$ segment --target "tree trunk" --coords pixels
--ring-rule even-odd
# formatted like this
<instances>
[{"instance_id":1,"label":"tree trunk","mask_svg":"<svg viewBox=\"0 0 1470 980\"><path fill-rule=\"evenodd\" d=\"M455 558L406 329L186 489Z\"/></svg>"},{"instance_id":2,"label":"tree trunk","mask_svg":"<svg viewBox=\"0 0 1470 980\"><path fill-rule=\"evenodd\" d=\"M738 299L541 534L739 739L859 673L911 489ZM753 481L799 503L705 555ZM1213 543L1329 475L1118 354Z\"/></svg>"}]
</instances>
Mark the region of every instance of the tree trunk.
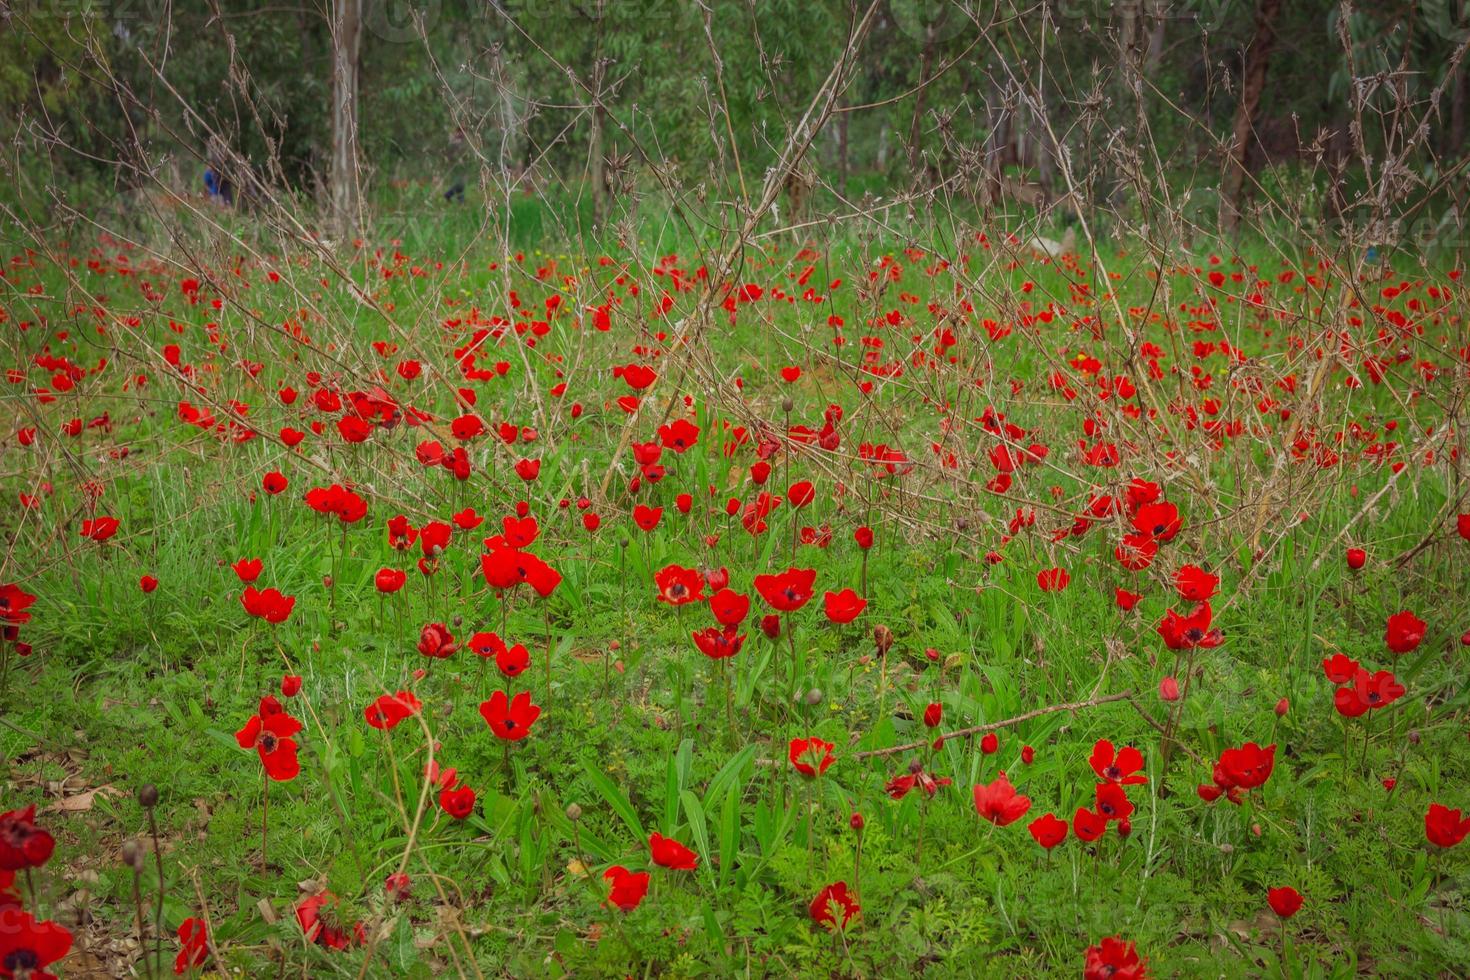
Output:
<instances>
[{"instance_id":1,"label":"tree trunk","mask_svg":"<svg viewBox=\"0 0 1470 980\"><path fill-rule=\"evenodd\" d=\"M1463 60L1457 67L1455 77L1451 85L1450 123L1447 135L1446 155L1453 157L1458 156L1464 146L1466 133L1466 112L1467 90L1470 86L1470 74Z\"/></svg>"},{"instance_id":2,"label":"tree trunk","mask_svg":"<svg viewBox=\"0 0 1470 980\"><path fill-rule=\"evenodd\" d=\"M330 186L332 218L337 235L345 239L357 235L360 225L358 115L360 62L362 35L362 0L332 0L333 89L331 182Z\"/></svg>"},{"instance_id":3,"label":"tree trunk","mask_svg":"<svg viewBox=\"0 0 1470 980\"><path fill-rule=\"evenodd\" d=\"M1253 135L1254 123L1264 89L1270 60L1276 39L1276 23L1282 7L1282 0L1259 0L1252 39L1246 53L1243 75L1240 86L1240 99L1235 112L1231 144L1229 148L1221 191L1221 225L1226 233L1233 234L1237 231L1241 214L1241 200L1247 173L1247 157Z\"/></svg>"},{"instance_id":4,"label":"tree trunk","mask_svg":"<svg viewBox=\"0 0 1470 980\"><path fill-rule=\"evenodd\" d=\"M931 65L933 60L935 46L934 39L934 29L930 26L926 31L920 66L919 89L916 94L913 113L911 118L908 145L908 164L911 177L916 183L920 179L922 162L922 138L921 131L922 117L925 106Z\"/></svg>"}]
</instances>

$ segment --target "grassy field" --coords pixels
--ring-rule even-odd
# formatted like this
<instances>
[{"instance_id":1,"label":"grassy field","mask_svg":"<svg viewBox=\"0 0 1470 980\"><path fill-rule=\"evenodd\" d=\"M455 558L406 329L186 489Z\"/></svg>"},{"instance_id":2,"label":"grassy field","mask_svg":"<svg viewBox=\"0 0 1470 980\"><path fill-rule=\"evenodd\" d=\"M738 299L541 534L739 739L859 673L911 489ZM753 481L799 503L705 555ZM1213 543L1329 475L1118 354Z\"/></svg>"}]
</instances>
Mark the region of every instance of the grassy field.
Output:
<instances>
[{"instance_id":1,"label":"grassy field","mask_svg":"<svg viewBox=\"0 0 1470 980\"><path fill-rule=\"evenodd\" d=\"M203 239L157 251L116 240L10 242L2 286L11 424L2 441L7 555L0 581L36 598L4 654L1 811L34 805L56 853L14 884L30 910L71 930L63 976L172 966L186 918L207 923L200 975L511 976L1011 976L1140 975L1107 936L1131 943L1152 976L1461 976L1470 973L1470 848L1426 841L1430 805L1470 806L1466 666L1470 571L1463 424L1470 358L1466 285L1447 269L1316 255L1285 240L1159 259L1143 244L1050 262L993 227L927 229L924 248L895 238L773 243L722 279L700 242L651 223L644 242L562 247L518 211L513 251L469 245L471 219L414 218L400 236L324 251ZM299 774L272 781L246 727L268 694L299 723ZM728 659L702 654L691 633L715 643L724 586L750 600ZM499 690L540 707L524 739L494 730ZM390 729L368 724L378 698L404 691L420 706ZM840 881L861 911L846 919L813 900ZM1274 913L1267 891L1290 886L1304 901L1290 918ZM835 762L815 777L800 743L829 742ZM1252 745L1276 748L1268 778L1242 760ZM1362 665L1335 685L1323 662L1340 653ZM692 850L693 870L662 854L655 833ZM1063 821L1065 841L1040 847L1048 813ZM402 588L384 594L379 569L406 572Z\"/></svg>"}]
</instances>

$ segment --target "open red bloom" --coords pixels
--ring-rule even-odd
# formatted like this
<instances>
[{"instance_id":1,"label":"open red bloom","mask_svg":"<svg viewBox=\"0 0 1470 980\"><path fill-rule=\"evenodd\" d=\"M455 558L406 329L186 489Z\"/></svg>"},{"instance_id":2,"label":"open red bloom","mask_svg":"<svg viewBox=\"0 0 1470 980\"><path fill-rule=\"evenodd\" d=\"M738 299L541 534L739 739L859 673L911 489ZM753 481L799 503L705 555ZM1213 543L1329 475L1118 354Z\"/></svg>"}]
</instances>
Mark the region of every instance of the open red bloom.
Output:
<instances>
[{"instance_id":1,"label":"open red bloom","mask_svg":"<svg viewBox=\"0 0 1470 980\"><path fill-rule=\"evenodd\" d=\"M750 606L749 596L734 591L726 587L714 593L709 600L711 611L717 623L723 626L735 626L742 622L748 614Z\"/></svg>"},{"instance_id":2,"label":"open red bloom","mask_svg":"<svg viewBox=\"0 0 1470 980\"><path fill-rule=\"evenodd\" d=\"M274 588L258 590L252 586L247 586L241 596L241 604L251 617L261 618L272 624L279 624L286 621L294 608L295 597L284 595Z\"/></svg>"},{"instance_id":3,"label":"open red bloom","mask_svg":"<svg viewBox=\"0 0 1470 980\"><path fill-rule=\"evenodd\" d=\"M788 756L794 768L804 776L811 777L822 775L836 761L831 751L835 748L834 744L814 737L801 739L792 739L789 744Z\"/></svg>"},{"instance_id":4,"label":"open red bloom","mask_svg":"<svg viewBox=\"0 0 1470 980\"><path fill-rule=\"evenodd\" d=\"M1381 670L1371 674L1365 669L1359 668L1354 671L1353 684L1339 686L1334 692L1334 708L1345 717L1359 717L1368 711L1385 707L1404 695L1406 690L1391 671Z\"/></svg>"},{"instance_id":5,"label":"open red bloom","mask_svg":"<svg viewBox=\"0 0 1470 980\"><path fill-rule=\"evenodd\" d=\"M1072 824L1073 832L1078 839L1087 842L1093 842L1100 838L1106 832L1108 821L1103 815L1079 807L1075 812Z\"/></svg>"},{"instance_id":6,"label":"open red bloom","mask_svg":"<svg viewBox=\"0 0 1470 980\"><path fill-rule=\"evenodd\" d=\"M407 718L418 713L423 708L418 698L410 692L401 690L393 695L381 695L365 709L365 719L370 726L382 730L390 730Z\"/></svg>"},{"instance_id":7,"label":"open red bloom","mask_svg":"<svg viewBox=\"0 0 1470 980\"><path fill-rule=\"evenodd\" d=\"M70 951L73 941L70 932L55 922L36 920L32 915L17 908L7 908L0 912L0 976L22 980L56 980L55 976L45 968L62 959Z\"/></svg>"},{"instance_id":8,"label":"open red bloom","mask_svg":"<svg viewBox=\"0 0 1470 980\"><path fill-rule=\"evenodd\" d=\"M1039 845L1048 850L1057 846L1063 842L1068 832L1068 823L1051 813L1048 813L1028 823L1028 830Z\"/></svg>"},{"instance_id":9,"label":"open red bloom","mask_svg":"<svg viewBox=\"0 0 1470 980\"><path fill-rule=\"evenodd\" d=\"M1177 592L1183 599L1193 602L1203 602L1213 597L1218 592L1219 577L1191 564L1187 564L1181 567L1176 573L1174 581Z\"/></svg>"},{"instance_id":10,"label":"open red bloom","mask_svg":"<svg viewBox=\"0 0 1470 980\"><path fill-rule=\"evenodd\" d=\"M647 893L651 877L648 872L632 872L619 865L614 865L603 874L604 880L610 882L610 889L607 901L624 912L631 912L642 902Z\"/></svg>"},{"instance_id":11,"label":"open red bloom","mask_svg":"<svg viewBox=\"0 0 1470 980\"><path fill-rule=\"evenodd\" d=\"M867 600L861 597L852 588L845 588L839 592L834 593L829 591L824 594L824 605L827 618L832 622L838 624L850 623L866 608Z\"/></svg>"},{"instance_id":12,"label":"open red bloom","mask_svg":"<svg viewBox=\"0 0 1470 980\"><path fill-rule=\"evenodd\" d=\"M840 881L823 888L809 905L809 914L815 922L833 928L845 928L852 918L860 912L860 907L855 898L851 895L845 882ZM840 913L841 919L840 925L837 918Z\"/></svg>"},{"instance_id":13,"label":"open red bloom","mask_svg":"<svg viewBox=\"0 0 1470 980\"><path fill-rule=\"evenodd\" d=\"M51 834L35 824L35 805L22 809L13 810L0 815L0 871L10 872L44 866L54 851L55 842Z\"/></svg>"},{"instance_id":14,"label":"open red bloom","mask_svg":"<svg viewBox=\"0 0 1470 980\"><path fill-rule=\"evenodd\" d=\"M440 806L448 815L455 819L466 819L473 811L476 800L475 791L466 785L458 788L445 788L441 790L438 800Z\"/></svg>"},{"instance_id":15,"label":"open red bloom","mask_svg":"<svg viewBox=\"0 0 1470 980\"><path fill-rule=\"evenodd\" d=\"M1038 587L1044 592L1059 592L1065 589L1070 582L1070 575L1064 568L1056 567L1038 572L1037 579Z\"/></svg>"},{"instance_id":16,"label":"open red bloom","mask_svg":"<svg viewBox=\"0 0 1470 980\"><path fill-rule=\"evenodd\" d=\"M298 720L281 710L273 710L274 702L272 698L269 706L263 700L261 712L251 718L235 735L240 748L257 750L268 777L276 781L290 781L299 774L298 747L293 737L299 732L302 726Z\"/></svg>"},{"instance_id":17,"label":"open red bloom","mask_svg":"<svg viewBox=\"0 0 1470 980\"><path fill-rule=\"evenodd\" d=\"M1166 500L1142 505L1134 512L1131 523L1136 531L1149 534L1160 542L1167 542L1173 539L1179 532L1181 525L1177 507Z\"/></svg>"},{"instance_id":18,"label":"open red bloom","mask_svg":"<svg viewBox=\"0 0 1470 980\"><path fill-rule=\"evenodd\" d=\"M1030 798L1020 794L1010 783L1003 771L989 785L974 785L973 792L975 807L980 816L998 826L1006 826L1023 816L1031 806Z\"/></svg>"},{"instance_id":19,"label":"open red bloom","mask_svg":"<svg viewBox=\"0 0 1470 980\"><path fill-rule=\"evenodd\" d=\"M263 560L258 558L253 559L241 558L230 566L241 582L245 584L255 583L263 570Z\"/></svg>"},{"instance_id":20,"label":"open red bloom","mask_svg":"<svg viewBox=\"0 0 1470 980\"><path fill-rule=\"evenodd\" d=\"M1259 787L1265 783L1274 769L1275 744L1263 748L1253 741L1242 746L1225 750L1212 770L1213 786L1200 786L1199 795L1209 803L1218 798L1223 793L1232 803L1241 804L1243 792Z\"/></svg>"},{"instance_id":21,"label":"open red bloom","mask_svg":"<svg viewBox=\"0 0 1470 980\"><path fill-rule=\"evenodd\" d=\"M1407 609L1391 615L1387 620L1384 640L1389 649L1396 654L1402 654L1414 650L1422 641L1426 632L1426 623Z\"/></svg>"},{"instance_id":22,"label":"open red bloom","mask_svg":"<svg viewBox=\"0 0 1470 980\"><path fill-rule=\"evenodd\" d=\"M635 506L632 514L634 522L643 532L651 532L657 528L663 514L663 508L640 504Z\"/></svg>"},{"instance_id":23,"label":"open red bloom","mask_svg":"<svg viewBox=\"0 0 1470 980\"><path fill-rule=\"evenodd\" d=\"M117 531L119 524L119 519L108 516L89 519L84 519L81 524L80 531L81 536L100 543L110 539Z\"/></svg>"},{"instance_id":24,"label":"open red bloom","mask_svg":"<svg viewBox=\"0 0 1470 980\"><path fill-rule=\"evenodd\" d=\"M29 607L35 602L37 597L26 592L12 582L0 586L0 622L12 625L22 625L30 621Z\"/></svg>"},{"instance_id":25,"label":"open red bloom","mask_svg":"<svg viewBox=\"0 0 1470 980\"><path fill-rule=\"evenodd\" d=\"M1289 919L1297 913L1303 904L1303 898L1297 890L1289 886L1269 888L1267 895L1268 903L1274 912L1282 919Z\"/></svg>"},{"instance_id":26,"label":"open red bloom","mask_svg":"<svg viewBox=\"0 0 1470 980\"><path fill-rule=\"evenodd\" d=\"M532 704L530 692L524 691L517 693L513 699L508 699L504 690L496 690L490 699L480 704L479 711L488 725L498 738L508 741L517 741L523 739L530 733L530 729L541 713L541 707Z\"/></svg>"},{"instance_id":27,"label":"open red bloom","mask_svg":"<svg viewBox=\"0 0 1470 980\"><path fill-rule=\"evenodd\" d=\"M675 840L655 832L650 835L649 844L651 858L656 865L674 870L695 870L698 863L698 856L691 850Z\"/></svg>"},{"instance_id":28,"label":"open red bloom","mask_svg":"<svg viewBox=\"0 0 1470 980\"><path fill-rule=\"evenodd\" d=\"M779 612L791 612L800 609L812 598L814 582L817 574L814 569L798 569L793 567L777 575L757 575L754 580L755 587L767 604Z\"/></svg>"},{"instance_id":29,"label":"open red bloom","mask_svg":"<svg viewBox=\"0 0 1470 980\"><path fill-rule=\"evenodd\" d=\"M736 627L732 626L723 628L709 627L703 630L692 632L691 636L699 652L712 659L723 659L731 657L739 653L747 634L737 634Z\"/></svg>"},{"instance_id":30,"label":"open red bloom","mask_svg":"<svg viewBox=\"0 0 1470 980\"><path fill-rule=\"evenodd\" d=\"M703 599L704 577L698 571L671 564L658 571L655 575L655 581L658 591L658 600L676 607Z\"/></svg>"},{"instance_id":31,"label":"open red bloom","mask_svg":"<svg viewBox=\"0 0 1470 980\"><path fill-rule=\"evenodd\" d=\"M324 891L304 899L295 906L296 917L308 942L326 948L338 951L346 950L355 942L361 945L367 939L362 923L355 923L350 932L337 923L332 915L337 901L332 893Z\"/></svg>"},{"instance_id":32,"label":"open red bloom","mask_svg":"<svg viewBox=\"0 0 1470 980\"><path fill-rule=\"evenodd\" d=\"M1128 799L1121 784L1110 782L1103 782L1096 785L1096 813L1108 821L1128 820L1135 808Z\"/></svg>"},{"instance_id":33,"label":"open red bloom","mask_svg":"<svg viewBox=\"0 0 1470 980\"><path fill-rule=\"evenodd\" d=\"M1470 835L1470 818L1464 818L1461 809L1451 809L1439 803L1432 803L1425 814L1425 829L1427 841L1440 848L1449 848L1457 845Z\"/></svg>"},{"instance_id":34,"label":"open red bloom","mask_svg":"<svg viewBox=\"0 0 1470 980\"><path fill-rule=\"evenodd\" d=\"M1345 684L1353 680L1360 666L1358 662L1340 651L1329 658L1324 658L1322 662L1324 673L1328 680L1335 685Z\"/></svg>"},{"instance_id":35,"label":"open red bloom","mask_svg":"<svg viewBox=\"0 0 1470 980\"><path fill-rule=\"evenodd\" d=\"M190 969L203 965L208 956L208 944L206 924L202 919L191 917L185 919L179 927L177 934L181 942L181 948L175 959L174 969L175 975L182 975Z\"/></svg>"},{"instance_id":36,"label":"open red bloom","mask_svg":"<svg viewBox=\"0 0 1470 980\"><path fill-rule=\"evenodd\" d=\"M1218 629L1211 629L1212 611L1208 602L1200 602L1187 616L1181 616L1171 607L1155 629L1168 647L1174 650L1218 647L1224 640L1223 633Z\"/></svg>"},{"instance_id":37,"label":"open red bloom","mask_svg":"<svg viewBox=\"0 0 1470 980\"><path fill-rule=\"evenodd\" d=\"M1106 739L1100 739L1095 744L1089 763L1091 767L1100 779L1124 785L1139 785L1148 783L1147 776L1140 774L1144 764L1141 752L1133 746L1125 746L1120 750L1115 750L1113 743Z\"/></svg>"},{"instance_id":38,"label":"open red bloom","mask_svg":"<svg viewBox=\"0 0 1470 980\"><path fill-rule=\"evenodd\" d=\"M1131 571L1141 571L1147 569L1152 563L1158 551L1158 543L1151 534L1135 532L1123 536L1122 540L1114 549L1115 558L1124 569Z\"/></svg>"},{"instance_id":39,"label":"open red bloom","mask_svg":"<svg viewBox=\"0 0 1470 980\"><path fill-rule=\"evenodd\" d=\"M1140 958L1133 943L1115 936L1102 939L1100 943L1087 949L1084 964L1084 980L1147 980L1146 962Z\"/></svg>"}]
</instances>

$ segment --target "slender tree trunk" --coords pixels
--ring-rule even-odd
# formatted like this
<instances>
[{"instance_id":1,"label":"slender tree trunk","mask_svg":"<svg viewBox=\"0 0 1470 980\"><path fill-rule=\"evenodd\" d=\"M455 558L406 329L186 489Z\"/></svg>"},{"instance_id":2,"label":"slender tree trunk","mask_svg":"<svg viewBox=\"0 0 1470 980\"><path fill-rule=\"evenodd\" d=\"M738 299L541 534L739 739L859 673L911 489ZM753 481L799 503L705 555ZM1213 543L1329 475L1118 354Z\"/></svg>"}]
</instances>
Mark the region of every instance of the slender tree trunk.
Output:
<instances>
[{"instance_id":1,"label":"slender tree trunk","mask_svg":"<svg viewBox=\"0 0 1470 980\"><path fill-rule=\"evenodd\" d=\"M358 109L359 99L359 78L362 36L362 0L332 0L333 87L331 183L330 188L333 221L338 235L346 239L356 234L360 226Z\"/></svg>"},{"instance_id":2,"label":"slender tree trunk","mask_svg":"<svg viewBox=\"0 0 1470 980\"><path fill-rule=\"evenodd\" d=\"M1467 90L1470 86L1470 75L1463 61L1456 68L1456 76L1451 86L1450 122L1447 135L1446 155L1457 156L1464 147L1466 132L1466 112Z\"/></svg>"},{"instance_id":3,"label":"slender tree trunk","mask_svg":"<svg viewBox=\"0 0 1470 980\"><path fill-rule=\"evenodd\" d=\"M926 28L924 45L922 50L919 81L919 89L915 96L914 108L910 123L908 146L908 163L911 179L918 181L921 175L922 157L922 137L921 133L922 117L925 106L930 73L935 47L933 27Z\"/></svg>"},{"instance_id":4,"label":"slender tree trunk","mask_svg":"<svg viewBox=\"0 0 1470 980\"><path fill-rule=\"evenodd\" d=\"M1259 0L1252 39L1246 53L1243 76L1240 85L1240 99L1235 112L1232 136L1221 189L1221 222L1223 231L1232 234L1237 231L1241 214L1241 201L1247 173L1247 156L1253 136L1254 122L1265 86L1269 64L1276 40L1276 25L1282 6L1282 0Z\"/></svg>"}]
</instances>

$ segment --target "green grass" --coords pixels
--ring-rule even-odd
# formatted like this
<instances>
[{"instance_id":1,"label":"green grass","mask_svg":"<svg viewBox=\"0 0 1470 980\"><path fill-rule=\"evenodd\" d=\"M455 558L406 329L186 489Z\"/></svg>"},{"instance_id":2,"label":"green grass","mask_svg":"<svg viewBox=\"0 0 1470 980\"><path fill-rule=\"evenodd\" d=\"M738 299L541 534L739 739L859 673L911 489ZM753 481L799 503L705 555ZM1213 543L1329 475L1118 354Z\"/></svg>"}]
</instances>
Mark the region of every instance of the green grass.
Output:
<instances>
[{"instance_id":1,"label":"green grass","mask_svg":"<svg viewBox=\"0 0 1470 980\"><path fill-rule=\"evenodd\" d=\"M863 319L895 307L931 331L927 302L954 303L950 282L890 242L824 242L812 285L845 279L829 307L752 307L704 335L719 378L744 377L743 395L682 384L696 399L702 442L638 499L664 504L663 524L646 538L626 517L629 454L614 460L624 420L609 367L633 360L640 316L666 280L638 266L694 245L652 229L639 250L551 247L563 219L516 204L509 226L525 266L482 244L446 273L475 231L469 213L428 211L401 249L423 277L352 267L389 314L367 311L309 257L293 256L221 312L180 305L176 270L148 270L168 297L151 308L117 275L35 269L45 295L8 294L11 319L62 322L84 296L142 323L98 339L84 316L51 349L89 367L102 355L115 363L51 405L6 392L44 436L36 449L3 448L8 493L53 484L40 511L6 511L11 554L3 576L41 597L23 634L37 654L12 666L0 730L8 807L54 801L56 781L108 787L85 813L44 815L61 843L37 883L48 914L86 888L92 944L136 929L122 842L148 833L136 790L154 783L165 850L167 934L206 904L222 966L246 973L562 976L829 975L1076 976L1086 947L1113 933L1133 940L1159 976L1457 975L1470 971L1469 848L1430 853L1422 829L1427 804L1470 805L1463 648L1468 544L1448 532L1401 568L1392 562L1431 532L1460 490L1464 461L1421 464L1417 435L1464 394L1464 290L1416 350L1444 370L1422 399L1399 401L1415 380L1411 361L1382 385L1348 390L1336 369L1320 402L1323 429L1398 418L1411 470L1340 538L1391 470L1361 457L1328 469L1287 461L1279 494L1261 500L1289 422L1258 414L1219 353L1203 362L1221 386L1204 393L1170 377L1150 390L1170 429L1113 472L1082 466L1073 451L1085 412L1052 391L1048 375L1080 349L1133 376L1110 302L1092 308L1110 324L1104 343L1063 322L1035 330L1019 322L1018 301L1075 303L1058 268L975 260L975 317L1016 322L1012 337L992 341L974 321L959 327L961 366L911 370L864 398L853 385ZM467 485L412 461L425 429L401 425L356 448L327 432L294 455L269 438L236 445L177 422L176 401L192 397L143 345L183 344L185 362L207 365L211 397L246 401L263 432L311 419L305 371L388 371L391 391L451 419L450 385L402 384L390 366L414 347L433 371L452 367L443 319L507 311L507 286L538 311L557 280L533 275L551 260L579 280L565 301L577 310L612 284L595 260L604 249L647 286L611 335L557 328L509 378L477 384L481 415L539 428L540 481L522 486L503 446ZM790 684L788 645L751 634L732 666L735 729L728 727L722 675L687 640L710 617L696 606L677 616L654 599L651 572L667 563L729 566L737 587L789 563L792 509L782 506L759 539L723 515L727 496L748 497L749 446L724 459L722 424L781 423L818 424L829 401L845 407L844 453L863 441L901 445L923 465L909 478L877 483L849 456L795 464L821 491L799 523L833 526L828 550L802 546L794 564L819 568L817 599L796 618L802 674ZM420 625L444 620L457 637L501 626L503 611L478 577L479 541L524 497L543 526L535 550L566 576L550 601L512 601L506 634L532 648L532 667L519 682L545 709L531 736L505 753L475 711L495 681L463 650L416 684L425 715L385 736L363 724L363 707L426 663L412 647ZM958 738L931 752L858 759L854 753L924 738L923 705L941 699L947 731L1097 694L1131 691L1156 720L1169 714L1156 689L1174 660L1152 629L1174 598L1166 573L1191 560L1223 575L1216 613L1227 643L1199 653L1167 774L1158 731L1128 702L1046 715L1002 731L996 755ZM1163 480L1185 528L1144 577L1117 567L1115 524L1054 544L1095 483L1120 484L1136 473ZM1150 784L1133 792L1132 834L1041 852L1023 824L1092 804L1091 746L1100 737L1142 748ZM269 870L259 868L262 768L233 736L284 673L301 673L302 775L270 789ZM1004 496L983 492L990 440L963 427L958 472L933 465L937 417L926 396L971 419L992 404L1053 449ZM1282 334L1316 335L1311 318L1266 334L1244 304L1222 302L1221 333L1252 356L1237 376L1309 378L1317 362L1289 352ZM1319 660L1337 650L1399 674L1409 695L1367 719L1339 719ZM701 855L697 873L655 871L649 899L627 916L601 908L605 866L647 867L647 832L673 834ZM312 879L379 935L370 958L308 946L290 911ZM388 517L443 518L472 504L488 523L456 537L431 588L384 534ZM1220 750L1252 740L1279 743L1275 775L1243 808L1195 796ZM261 582L298 597L291 620L273 630L247 620L230 562L264 557ZM410 838L429 745L481 800L464 822L428 806ZM861 811L861 917L841 936L813 925L805 906L824 884L854 877ZM821 591L857 585L861 560L850 533L865 520L876 529L863 617L844 628L821 619ZM1003 771L1034 801L1025 821L1001 828L977 818L969 789ZM1145 305L1176 324L1195 317L1157 299L1142 254L1106 255L1123 308ZM1230 439L1223 449L1169 411L1211 397L1270 437ZM306 488L356 480L369 516L344 532L299 503ZM123 519L118 538L100 547L80 540L81 471L106 485L100 510ZM837 764L811 787L786 765L786 739L811 733L836 743ZM928 803L889 800L882 787L914 758L955 782ZM1410 607L1431 625L1420 650L1396 659L1382 647L1384 618ZM854 288L880 254L900 255L906 276L882 299L861 300ZM803 264L789 245L740 279L788 289ZM559 499L596 491L616 461L596 535ZM1290 883L1307 901L1283 932L1264 901L1267 888ZM1193 336L1132 318L1187 373ZM381 604L371 577L383 565L409 571L406 591ZM67 440L56 427L107 410L116 428ZM414 899L390 906L383 880L406 862ZM1035 573L1060 564L1072 573L1066 592L1040 593ZM8 330L13 363L27 363L44 337ZM262 472L280 467L293 483L280 498L257 493ZM1001 542L1016 507L1038 508L1037 527ZM546 352L559 353L572 388L562 402L544 396L557 379ZM1273 296L1297 313L1324 299L1281 287ZM897 639L882 669L870 633L881 622ZM1369 567L1353 575L1340 557L1348 542L1368 549ZM1113 606L1117 585L1147 593L1132 615ZM305 318L309 347L265 328ZM829 311L848 321L845 347L825 344ZM1280 257L1261 244L1248 258L1273 279ZM390 338L406 348L385 362L365 342ZM204 322L219 322L230 350L211 351ZM285 382L304 392L288 411L272 395ZM886 330L890 345L907 353L909 329ZM236 368L240 357L266 365L257 381ZM799 384L779 382L784 364L807 368ZM697 494L689 517L672 507L684 490ZM145 597L136 582L146 572L163 584ZM633 433L651 439L662 406ZM120 382L141 369L151 376L142 390ZM537 417L531 383L555 410ZM1301 414L1311 400L1273 392Z\"/></svg>"}]
</instances>

